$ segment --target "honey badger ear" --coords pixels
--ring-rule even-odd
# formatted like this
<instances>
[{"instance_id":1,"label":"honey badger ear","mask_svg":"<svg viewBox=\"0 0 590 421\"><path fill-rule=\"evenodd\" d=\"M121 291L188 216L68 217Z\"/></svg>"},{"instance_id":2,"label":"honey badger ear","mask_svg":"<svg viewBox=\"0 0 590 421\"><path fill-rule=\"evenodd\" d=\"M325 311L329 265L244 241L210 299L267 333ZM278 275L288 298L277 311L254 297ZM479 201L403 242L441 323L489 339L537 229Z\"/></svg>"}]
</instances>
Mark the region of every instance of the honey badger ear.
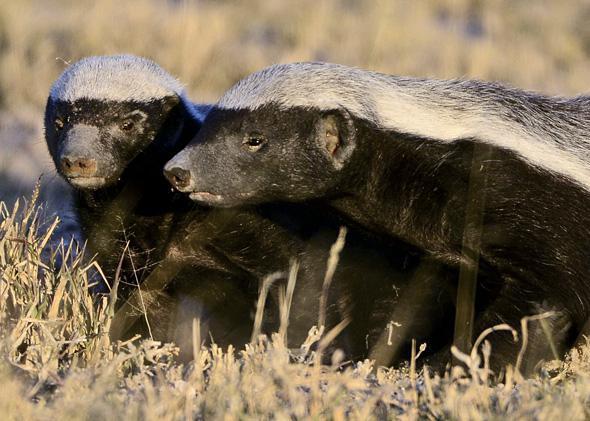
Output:
<instances>
[{"instance_id":1,"label":"honey badger ear","mask_svg":"<svg viewBox=\"0 0 590 421\"><path fill-rule=\"evenodd\" d=\"M175 95L169 95L165 97L164 97L162 101L163 103L163 114L167 114L181 102L181 98L179 96Z\"/></svg>"},{"instance_id":2,"label":"honey badger ear","mask_svg":"<svg viewBox=\"0 0 590 421\"><path fill-rule=\"evenodd\" d=\"M321 114L316 124L316 135L319 145L330 160L336 169L341 169L351 156L356 146L356 134L353 119L345 109L329 110Z\"/></svg>"}]
</instances>

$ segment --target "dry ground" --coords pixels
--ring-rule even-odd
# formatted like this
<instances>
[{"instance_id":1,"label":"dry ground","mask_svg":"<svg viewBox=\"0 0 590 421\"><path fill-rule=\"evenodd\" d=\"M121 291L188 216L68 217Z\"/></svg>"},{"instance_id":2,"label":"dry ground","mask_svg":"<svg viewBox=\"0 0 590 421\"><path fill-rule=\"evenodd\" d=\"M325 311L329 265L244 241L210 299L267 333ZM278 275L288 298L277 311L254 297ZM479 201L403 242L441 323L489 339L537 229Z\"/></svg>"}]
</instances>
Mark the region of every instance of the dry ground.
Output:
<instances>
[{"instance_id":1,"label":"dry ground","mask_svg":"<svg viewBox=\"0 0 590 421\"><path fill-rule=\"evenodd\" d=\"M73 231L68 212L68 190L55 174L42 138L42 113L49 86L67 64L87 55L129 52L150 57L181 79L194 100L213 101L238 78L272 63L305 60L333 61L391 73L444 78L465 77L504 81L520 87L564 95L587 92L590 69L590 4L589 0L538 1L512 0L501 1L455 0L394 1L312 0L190 1L172 0L17 0L0 2L0 198L3 202L0 220L0 317L2 341L0 411L6 419L152 418L156 419L205 418L288 419L305 416L364 419L376 417L479 419L504 417L554 419L565 414L572 419L589 418L590 378L589 347L575 351L566 363L553 362L538 379L524 380L514 371L500 384L492 383L474 359L466 360L469 366L455 368L442 378L423 373L419 358L405 370L372 370L368 361L342 372L315 364L313 353L300 363L288 364L288 352L277 337L242 350L201 349L195 345L195 365L183 367L174 364L174 347L141 341L114 345L106 339L113 301L94 303L86 291L87 268L74 256L59 270L54 270L46 246L46 231L53 232L53 245L61 232ZM40 201L46 201L47 216L36 218L37 206L12 208L16 196L30 193L39 175L44 173ZM57 212L65 221L54 229L52 213ZM200 334L195 324L195 344Z\"/></svg>"}]
</instances>

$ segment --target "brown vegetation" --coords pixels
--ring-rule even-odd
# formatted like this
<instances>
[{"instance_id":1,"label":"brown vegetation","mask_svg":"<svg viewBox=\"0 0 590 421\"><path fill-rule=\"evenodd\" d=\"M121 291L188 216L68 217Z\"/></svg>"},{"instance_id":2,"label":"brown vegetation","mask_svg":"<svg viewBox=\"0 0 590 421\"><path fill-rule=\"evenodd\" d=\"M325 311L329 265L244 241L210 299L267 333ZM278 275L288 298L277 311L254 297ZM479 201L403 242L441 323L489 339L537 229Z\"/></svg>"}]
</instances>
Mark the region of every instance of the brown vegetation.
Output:
<instances>
[{"instance_id":1,"label":"brown vegetation","mask_svg":"<svg viewBox=\"0 0 590 421\"><path fill-rule=\"evenodd\" d=\"M129 53L151 57L182 80L193 100L212 101L241 76L272 63L305 60L332 61L391 73L444 78L467 77L508 82L521 87L565 95L587 92L590 72L590 3L585 0L568 0L556 2L452 0L398 1L308 0L296 1L82 0L22 0L0 3L0 201L0 348L1 413L5 419L147 418L151 419L208 418L275 418L306 417L366 419L379 416L471 419L503 417L553 419L566 414L572 419L588 419L590 388L590 346L574 351L566 362L553 362L534 380L523 380L513 368L500 385L492 382L483 362L474 355L461 357L465 364L440 377L424 372L418 355L405 370L373 369L370 362L360 362L343 370L317 364L315 354L303 352L299 362L292 364L279 336L258 339L243 351L200 347L198 323L194 323L194 364L184 368L174 363L175 346L137 340L126 343L111 343L107 336L113 313L113 296L96 303L87 291L89 269L73 246L56 246L56 223L52 217L43 217L35 203L13 207L13 197L29 190L42 171L45 185L58 184L42 138L42 113L49 86L67 64L87 55ZM59 255L67 263L61 266L54 262ZM50 193L44 199L56 201ZM313 330L309 341L317 340Z\"/></svg>"}]
</instances>

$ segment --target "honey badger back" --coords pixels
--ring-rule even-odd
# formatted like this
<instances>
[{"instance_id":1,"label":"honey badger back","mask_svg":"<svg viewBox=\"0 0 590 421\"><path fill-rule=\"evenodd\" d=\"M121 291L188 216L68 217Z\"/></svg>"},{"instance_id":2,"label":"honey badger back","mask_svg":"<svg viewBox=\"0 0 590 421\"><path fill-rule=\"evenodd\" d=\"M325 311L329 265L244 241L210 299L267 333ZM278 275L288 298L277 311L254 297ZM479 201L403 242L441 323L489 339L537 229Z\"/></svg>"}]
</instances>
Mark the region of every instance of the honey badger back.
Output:
<instances>
[{"instance_id":1,"label":"honey badger back","mask_svg":"<svg viewBox=\"0 0 590 421\"><path fill-rule=\"evenodd\" d=\"M133 259L125 258L126 280L134 288L136 271L140 282L157 270L174 279L162 293L143 295L152 331L157 339L176 340L191 350L190 320L201 311L201 317L209 322L209 329L217 343L240 345L249 339L259 280L269 273L287 270L292 257L302 262L293 304L289 337L292 344L299 344L316 319L321 286L328 250L338 231L338 221L320 211L291 207L272 207L226 211L201 208L170 188L161 173L164 162L181 149L199 128L200 119L175 80L152 62L132 56L86 58L67 69L54 85L48 99L45 120L47 145L58 170L76 190L77 211L90 251L95 253L109 277L113 276L127 240ZM334 285L342 285L342 292L332 296L328 321L333 325L346 312L353 312L349 334L342 337L350 356L367 356L366 342L373 343L388 322L391 307L395 307L407 281L416 273L420 258L403 246L374 241L360 231L352 230ZM349 289L359 275L376 286L362 294L355 293L371 307L349 305L353 290ZM272 305L266 321L266 332L278 326L278 311ZM439 306L432 306L423 317L445 320L441 310L445 301ZM431 326L423 323L417 337L430 335ZM409 339L400 335L401 344ZM423 275L425 284L432 278Z\"/></svg>"}]
</instances>

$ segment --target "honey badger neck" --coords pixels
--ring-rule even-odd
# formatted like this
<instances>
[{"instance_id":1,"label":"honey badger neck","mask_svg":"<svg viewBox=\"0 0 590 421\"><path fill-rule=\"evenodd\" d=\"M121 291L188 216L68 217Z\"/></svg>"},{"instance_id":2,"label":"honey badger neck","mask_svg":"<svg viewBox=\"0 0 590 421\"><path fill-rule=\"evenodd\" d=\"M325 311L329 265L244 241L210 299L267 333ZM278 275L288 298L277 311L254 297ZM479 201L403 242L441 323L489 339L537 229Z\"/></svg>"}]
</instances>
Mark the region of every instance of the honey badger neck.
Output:
<instances>
[{"instance_id":1,"label":"honey badger neck","mask_svg":"<svg viewBox=\"0 0 590 421\"><path fill-rule=\"evenodd\" d=\"M459 142L450 146L431 140L398 133L376 130L372 123L362 120L356 120L356 148L348 163L341 170L341 180L337 189L340 193L330 200L331 205L347 217L376 232L386 232L431 253L443 255L455 254L458 250L449 250L448 244L460 244L470 165L473 147L471 141ZM451 230L450 226L458 228Z\"/></svg>"}]
</instances>

